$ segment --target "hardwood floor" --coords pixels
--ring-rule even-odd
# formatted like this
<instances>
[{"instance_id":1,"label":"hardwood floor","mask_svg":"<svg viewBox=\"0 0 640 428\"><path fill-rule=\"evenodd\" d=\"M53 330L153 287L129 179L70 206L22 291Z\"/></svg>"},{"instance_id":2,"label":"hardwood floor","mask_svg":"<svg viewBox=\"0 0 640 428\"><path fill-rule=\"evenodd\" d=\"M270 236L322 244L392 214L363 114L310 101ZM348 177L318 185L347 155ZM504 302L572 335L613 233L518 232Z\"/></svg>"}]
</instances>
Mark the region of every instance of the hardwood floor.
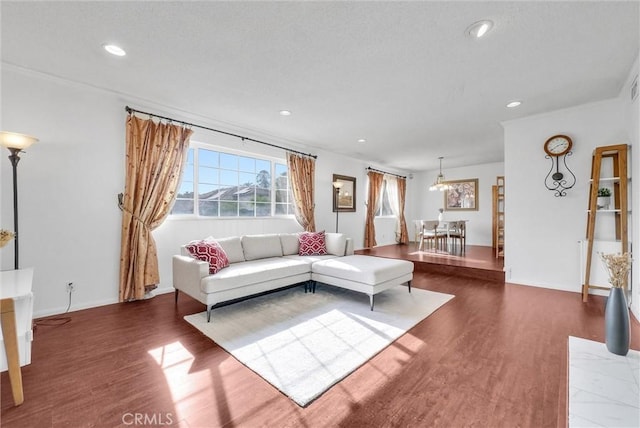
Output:
<instances>
[{"instance_id":1,"label":"hardwood floor","mask_svg":"<svg viewBox=\"0 0 640 428\"><path fill-rule=\"evenodd\" d=\"M547 427L564 426L566 417L567 337L571 335L603 342L603 299L595 297L583 305L580 294L416 271L413 286L452 294L456 297L304 409L298 406L183 320L182 316L204 310L204 306L182 294L176 308L170 293L145 301L101 307L71 313L71 322L58 326L38 325L33 343L32 364L23 368L25 403L14 408L7 373L1 375L1 427L111 427L115 426L258 427ZM632 349L640 349L640 324L632 319Z\"/></svg>"},{"instance_id":2,"label":"hardwood floor","mask_svg":"<svg viewBox=\"0 0 640 428\"><path fill-rule=\"evenodd\" d=\"M357 250L356 253L370 255L393 258L401 258L415 262L426 263L441 264L458 267L465 267L498 271L503 271L504 263L504 257L495 257L495 251L492 247L485 246L467 245L463 254L458 250L450 254L445 251L440 250L426 249L419 251L417 243L410 243L407 245L387 245Z\"/></svg>"},{"instance_id":3,"label":"hardwood floor","mask_svg":"<svg viewBox=\"0 0 640 428\"><path fill-rule=\"evenodd\" d=\"M449 253L441 250L427 249L420 251L417 243L411 243L407 245L388 245L358 250L356 254L370 255L375 256L408 260L413 262L416 271L458 276L495 281L505 283L504 261L502 257L496 258L494 249L490 247L467 245L464 253L456 252Z\"/></svg>"}]
</instances>

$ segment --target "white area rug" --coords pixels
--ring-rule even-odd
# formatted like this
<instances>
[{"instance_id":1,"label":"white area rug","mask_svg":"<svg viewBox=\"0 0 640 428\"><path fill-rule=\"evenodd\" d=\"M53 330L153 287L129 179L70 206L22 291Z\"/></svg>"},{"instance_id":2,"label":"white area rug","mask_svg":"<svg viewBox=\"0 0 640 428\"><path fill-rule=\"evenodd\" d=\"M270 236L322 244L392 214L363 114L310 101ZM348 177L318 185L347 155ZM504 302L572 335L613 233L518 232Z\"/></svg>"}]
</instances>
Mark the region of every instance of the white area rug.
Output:
<instances>
[{"instance_id":1,"label":"white area rug","mask_svg":"<svg viewBox=\"0 0 640 428\"><path fill-rule=\"evenodd\" d=\"M607 349L606 344L569 336L569 383L568 392L569 398L568 409L569 419L568 428L599 427L621 427L636 428L640 427L640 352L632 350L625 356L621 356L610 353Z\"/></svg>"},{"instance_id":2,"label":"white area rug","mask_svg":"<svg viewBox=\"0 0 640 428\"><path fill-rule=\"evenodd\" d=\"M302 286L285 290L213 310L210 324L206 322L206 312L185 316L185 319L247 366L301 406L305 406L360 366L430 314L455 296L413 288L411 293L402 285L376 295L374 311L370 311L368 295L319 284L316 293L305 294Z\"/></svg>"}]
</instances>

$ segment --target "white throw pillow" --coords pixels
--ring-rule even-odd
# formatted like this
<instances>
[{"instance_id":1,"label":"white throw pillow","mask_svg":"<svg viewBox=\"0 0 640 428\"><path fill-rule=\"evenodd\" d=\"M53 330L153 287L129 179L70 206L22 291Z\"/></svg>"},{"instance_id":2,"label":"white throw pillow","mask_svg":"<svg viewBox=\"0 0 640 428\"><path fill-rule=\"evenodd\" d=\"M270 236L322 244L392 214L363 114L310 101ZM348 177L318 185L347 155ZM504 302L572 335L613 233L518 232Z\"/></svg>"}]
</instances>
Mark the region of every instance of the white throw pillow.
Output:
<instances>
[{"instance_id":1,"label":"white throw pillow","mask_svg":"<svg viewBox=\"0 0 640 428\"><path fill-rule=\"evenodd\" d=\"M346 249L346 235L339 233L326 233L325 236L327 253L338 256L344 256Z\"/></svg>"},{"instance_id":2,"label":"white throw pillow","mask_svg":"<svg viewBox=\"0 0 640 428\"><path fill-rule=\"evenodd\" d=\"M299 251L299 239L300 233L284 233L279 235L281 243L283 255L297 255Z\"/></svg>"},{"instance_id":3,"label":"white throw pillow","mask_svg":"<svg viewBox=\"0 0 640 428\"><path fill-rule=\"evenodd\" d=\"M244 257L246 261L273 257L279 257L283 256L282 248L279 235L275 234L267 234L263 235L244 235L241 240L244 253Z\"/></svg>"},{"instance_id":4,"label":"white throw pillow","mask_svg":"<svg viewBox=\"0 0 640 428\"><path fill-rule=\"evenodd\" d=\"M209 237L205 240L214 240L218 242L225 252L230 263L244 262L245 259L240 237L233 237L218 239L214 239L213 237Z\"/></svg>"}]
</instances>

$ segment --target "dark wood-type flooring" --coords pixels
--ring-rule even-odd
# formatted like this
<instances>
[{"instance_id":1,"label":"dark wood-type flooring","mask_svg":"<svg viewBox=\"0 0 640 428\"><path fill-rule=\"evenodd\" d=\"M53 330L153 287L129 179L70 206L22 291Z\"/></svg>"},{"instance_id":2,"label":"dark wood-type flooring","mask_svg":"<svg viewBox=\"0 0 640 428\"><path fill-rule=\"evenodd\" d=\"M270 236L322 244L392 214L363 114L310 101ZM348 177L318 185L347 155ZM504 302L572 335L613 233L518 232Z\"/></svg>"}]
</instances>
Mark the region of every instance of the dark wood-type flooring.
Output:
<instances>
[{"instance_id":1,"label":"dark wood-type flooring","mask_svg":"<svg viewBox=\"0 0 640 428\"><path fill-rule=\"evenodd\" d=\"M182 294L176 308L170 293L145 301L112 305L69 313L72 322L58 326L37 325L32 351L32 364L23 368L25 403L14 408L7 373L1 375L1 427L103 427L126 426L247 427L562 427L566 425L567 340L569 335L600 341L604 340L603 298L593 297L583 304L579 294L471 278L417 271L413 283L414 287L453 294L457 296L304 409L302 409L183 320L184 315L202 311L204 306ZM640 349L640 324L632 318L632 349Z\"/></svg>"},{"instance_id":2,"label":"dark wood-type flooring","mask_svg":"<svg viewBox=\"0 0 640 428\"><path fill-rule=\"evenodd\" d=\"M355 252L359 254L408 260L413 261L416 271L468 277L472 278L496 281L504 283L505 279L504 270L504 258L495 258L495 251L492 247L467 245L463 254L459 246L450 253L439 249L426 248L420 251L416 242L408 245L391 245L362 249Z\"/></svg>"}]
</instances>

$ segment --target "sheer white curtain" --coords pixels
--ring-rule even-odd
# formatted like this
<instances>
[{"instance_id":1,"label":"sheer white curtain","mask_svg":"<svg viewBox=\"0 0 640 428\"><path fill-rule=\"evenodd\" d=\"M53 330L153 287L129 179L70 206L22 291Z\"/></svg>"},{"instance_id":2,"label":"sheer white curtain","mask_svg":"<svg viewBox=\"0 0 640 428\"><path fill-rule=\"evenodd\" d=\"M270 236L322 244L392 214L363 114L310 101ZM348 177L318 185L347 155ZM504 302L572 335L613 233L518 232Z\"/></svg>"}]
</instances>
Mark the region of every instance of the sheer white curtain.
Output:
<instances>
[{"instance_id":1,"label":"sheer white curtain","mask_svg":"<svg viewBox=\"0 0 640 428\"><path fill-rule=\"evenodd\" d=\"M395 234L395 238L396 242L400 242L401 237L400 208L398 186L398 182L396 176L385 176L384 180L386 181L386 188L390 207L394 216L396 217Z\"/></svg>"}]
</instances>

